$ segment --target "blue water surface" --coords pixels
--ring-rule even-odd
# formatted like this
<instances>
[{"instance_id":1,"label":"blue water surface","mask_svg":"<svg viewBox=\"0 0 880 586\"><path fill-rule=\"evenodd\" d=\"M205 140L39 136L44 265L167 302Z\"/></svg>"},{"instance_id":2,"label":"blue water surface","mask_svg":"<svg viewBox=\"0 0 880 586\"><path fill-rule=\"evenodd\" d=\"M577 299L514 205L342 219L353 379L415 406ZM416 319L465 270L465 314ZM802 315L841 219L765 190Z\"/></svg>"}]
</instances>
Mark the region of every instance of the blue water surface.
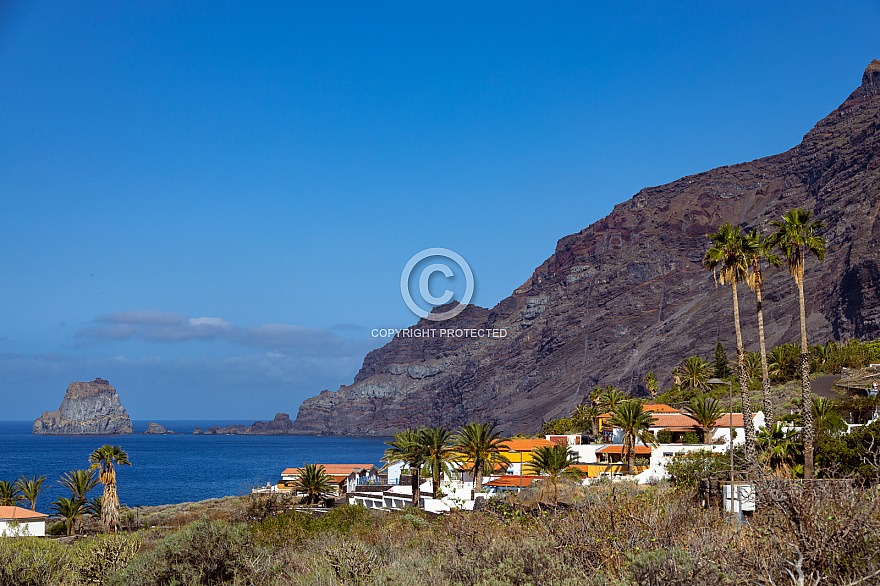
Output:
<instances>
[{"instance_id":1,"label":"blue water surface","mask_svg":"<svg viewBox=\"0 0 880 586\"><path fill-rule=\"evenodd\" d=\"M119 445L128 453L132 466L120 466L117 473L120 501L129 506L140 506L179 503L247 493L253 487L277 482L284 468L310 463L336 463L379 464L388 438L285 436L190 435L194 428L243 423L250 426L250 421L176 421L156 421L169 429L185 433L181 435L160 435L56 436L32 435L32 421L0 421L0 480L12 481L23 475L45 475L47 488L38 500L37 511L48 512L52 501L70 493L57 481L64 472L89 466L88 458L93 450L105 444ZM147 429L147 421L133 421L135 433ZM101 495L99 485L89 496Z\"/></svg>"}]
</instances>

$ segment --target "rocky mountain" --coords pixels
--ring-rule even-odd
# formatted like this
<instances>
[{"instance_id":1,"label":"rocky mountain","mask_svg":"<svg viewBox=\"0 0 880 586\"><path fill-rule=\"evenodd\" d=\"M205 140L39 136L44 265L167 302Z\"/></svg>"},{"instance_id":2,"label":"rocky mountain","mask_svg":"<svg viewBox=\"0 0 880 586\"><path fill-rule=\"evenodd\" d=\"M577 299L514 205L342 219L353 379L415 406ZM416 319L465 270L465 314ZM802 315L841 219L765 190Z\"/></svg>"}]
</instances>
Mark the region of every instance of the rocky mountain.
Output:
<instances>
[{"instance_id":1,"label":"rocky mountain","mask_svg":"<svg viewBox=\"0 0 880 586\"><path fill-rule=\"evenodd\" d=\"M208 428L203 431L199 428L193 431L194 435L283 435L292 433L293 426L288 413L277 413L272 421L256 421L250 426L241 425L215 426Z\"/></svg>"},{"instance_id":2,"label":"rocky mountain","mask_svg":"<svg viewBox=\"0 0 880 586\"><path fill-rule=\"evenodd\" d=\"M565 415L597 386L613 385L639 395L646 374L653 371L667 388L671 369L692 354L712 358L716 341L721 340L732 356L735 348L730 287L717 287L700 263L709 243L706 235L728 222L770 233L770 222L796 206L809 209L824 223L828 252L824 263L808 261L806 280L808 328L812 341L876 337L880 328L880 224L880 60L870 63L858 89L803 137L802 142L787 152L690 176L665 185L643 189L604 218L558 242L555 252L513 293L490 310L471 306L455 319L440 323L421 320L410 330L501 328L506 337L398 337L368 355L353 383L304 401L291 431L303 434L387 435L411 425L453 426L472 421L493 421L508 433L536 431L544 420ZM798 340L797 291L785 268L765 273L764 302L768 346ZM741 316L747 350L757 350L755 299L744 285L740 291Z\"/></svg>"},{"instance_id":3,"label":"rocky mountain","mask_svg":"<svg viewBox=\"0 0 880 586\"><path fill-rule=\"evenodd\" d=\"M33 424L32 434L78 435L83 434L131 434L133 430L131 421L117 394L116 389L106 380L98 378L91 382L73 382L68 387L59 409L51 412L44 412Z\"/></svg>"}]
</instances>

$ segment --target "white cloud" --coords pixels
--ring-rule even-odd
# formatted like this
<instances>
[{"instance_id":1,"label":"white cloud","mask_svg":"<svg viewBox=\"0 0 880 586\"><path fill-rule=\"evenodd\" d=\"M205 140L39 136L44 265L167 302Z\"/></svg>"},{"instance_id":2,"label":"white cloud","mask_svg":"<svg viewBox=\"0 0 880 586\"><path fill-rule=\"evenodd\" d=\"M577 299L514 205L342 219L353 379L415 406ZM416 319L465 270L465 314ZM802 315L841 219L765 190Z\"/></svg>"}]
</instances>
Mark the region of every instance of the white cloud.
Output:
<instances>
[{"instance_id":1,"label":"white cloud","mask_svg":"<svg viewBox=\"0 0 880 586\"><path fill-rule=\"evenodd\" d=\"M76 332L75 337L117 341L135 339L158 342L176 342L194 340L208 340L235 337L238 333L238 327L218 317L201 317L193 318L174 312L166 312L155 310L134 310L114 313L98 317L94 321L96 325L80 329Z\"/></svg>"}]
</instances>

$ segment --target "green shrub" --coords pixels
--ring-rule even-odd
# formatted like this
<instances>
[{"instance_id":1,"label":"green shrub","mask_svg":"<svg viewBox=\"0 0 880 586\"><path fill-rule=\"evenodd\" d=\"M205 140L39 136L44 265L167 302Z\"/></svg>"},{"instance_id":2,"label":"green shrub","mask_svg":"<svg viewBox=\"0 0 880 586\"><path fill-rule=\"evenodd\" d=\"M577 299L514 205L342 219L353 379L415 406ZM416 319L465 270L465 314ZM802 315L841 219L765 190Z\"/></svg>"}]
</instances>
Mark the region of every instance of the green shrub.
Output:
<instances>
[{"instance_id":1,"label":"green shrub","mask_svg":"<svg viewBox=\"0 0 880 586\"><path fill-rule=\"evenodd\" d=\"M683 439L683 443L688 444L697 444L701 443L700 436L697 432L689 431L684 434Z\"/></svg>"},{"instance_id":2,"label":"green shrub","mask_svg":"<svg viewBox=\"0 0 880 586\"><path fill-rule=\"evenodd\" d=\"M62 536L67 535L67 526L66 522L62 521L51 524L47 528L47 534L53 536Z\"/></svg>"},{"instance_id":3,"label":"green shrub","mask_svg":"<svg viewBox=\"0 0 880 586\"><path fill-rule=\"evenodd\" d=\"M352 584L357 585L369 583L372 571L376 567L380 565L381 559L374 551L358 542L340 542L328 548L325 554L337 578L345 584Z\"/></svg>"},{"instance_id":4,"label":"green shrub","mask_svg":"<svg viewBox=\"0 0 880 586\"><path fill-rule=\"evenodd\" d=\"M672 443L672 432L668 429L663 429L657 432L656 438L659 443L666 444Z\"/></svg>"},{"instance_id":5,"label":"green shrub","mask_svg":"<svg viewBox=\"0 0 880 586\"><path fill-rule=\"evenodd\" d=\"M24 537L14 538L0 537L0 583L4 586L56 586L74 583L70 577L74 562L70 548L54 541L33 537Z\"/></svg>"},{"instance_id":6,"label":"green shrub","mask_svg":"<svg viewBox=\"0 0 880 586\"><path fill-rule=\"evenodd\" d=\"M696 560L686 551L677 548L647 551L635 554L627 554L628 563L626 567L626 574L631 584L640 585L689 586L693 584L708 585L716 585L727 584L723 574L714 563L703 560Z\"/></svg>"},{"instance_id":7,"label":"green shrub","mask_svg":"<svg viewBox=\"0 0 880 586\"><path fill-rule=\"evenodd\" d=\"M77 572L82 582L86 584L105 584L116 573L124 570L140 549L140 542L138 538L121 534L114 535L99 535L78 545L75 552L78 568Z\"/></svg>"},{"instance_id":8,"label":"green shrub","mask_svg":"<svg viewBox=\"0 0 880 586\"><path fill-rule=\"evenodd\" d=\"M206 521L200 520L166 537L151 551L138 555L114 583L136 586L147 584L170 584L203 585L228 583L266 584L271 582L274 572L269 562L268 550L260 546L245 525L218 521Z\"/></svg>"},{"instance_id":9,"label":"green shrub","mask_svg":"<svg viewBox=\"0 0 880 586\"><path fill-rule=\"evenodd\" d=\"M705 480L714 475L729 469L730 464L728 455L721 453L715 453L709 450L697 450L693 451L682 452L669 459L665 466L671 480L675 486L695 488L701 480Z\"/></svg>"}]
</instances>

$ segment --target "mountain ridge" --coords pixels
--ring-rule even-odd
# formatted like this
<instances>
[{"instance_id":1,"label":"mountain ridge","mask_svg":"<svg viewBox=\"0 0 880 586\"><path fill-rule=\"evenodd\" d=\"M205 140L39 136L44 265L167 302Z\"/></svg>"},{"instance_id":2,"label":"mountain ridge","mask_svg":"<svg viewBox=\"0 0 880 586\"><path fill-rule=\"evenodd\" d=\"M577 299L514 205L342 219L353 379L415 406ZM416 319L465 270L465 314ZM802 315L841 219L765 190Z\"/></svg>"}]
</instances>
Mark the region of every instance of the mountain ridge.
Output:
<instances>
[{"instance_id":1,"label":"mountain ridge","mask_svg":"<svg viewBox=\"0 0 880 586\"><path fill-rule=\"evenodd\" d=\"M560 238L554 251L520 287L490 310L473 306L443 325L458 328L507 328L505 339L397 338L368 354L353 383L303 401L291 433L331 435L387 435L410 425L454 426L477 420L496 422L507 433L535 431L542 420L565 414L595 387L612 384L637 394L647 372L655 371L662 386L669 380L669 370L691 354L710 356L718 339L730 350L734 347L729 287L717 288L700 263L708 242L706 235L727 221L768 233L771 222L793 207L809 208L824 222L828 253L825 263L808 262L806 277L808 332L814 339L872 336L880 330L880 267L875 259L880 245L876 207L880 191L880 60L871 61L859 87L837 108L805 134L801 143L782 153L686 176L666 184L642 189L631 198L614 206L611 213L575 234ZM798 329L794 284L783 268L766 274L764 300L768 345L795 340ZM741 317L747 349L754 350L756 331L753 296L741 289ZM439 327L423 318L413 328Z\"/></svg>"}]
</instances>

